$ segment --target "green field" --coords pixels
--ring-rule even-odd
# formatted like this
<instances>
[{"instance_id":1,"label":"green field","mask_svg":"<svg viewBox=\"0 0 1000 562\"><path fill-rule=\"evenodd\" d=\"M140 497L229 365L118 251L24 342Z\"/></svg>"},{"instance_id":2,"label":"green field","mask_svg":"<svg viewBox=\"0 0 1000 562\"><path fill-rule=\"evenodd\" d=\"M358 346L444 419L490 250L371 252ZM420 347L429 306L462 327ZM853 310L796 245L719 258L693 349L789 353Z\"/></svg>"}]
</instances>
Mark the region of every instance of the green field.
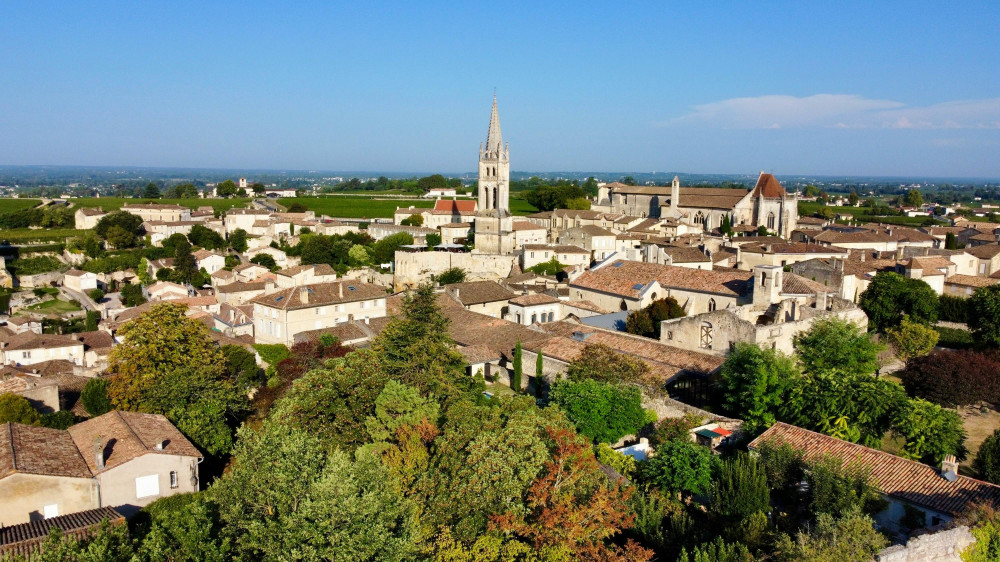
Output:
<instances>
[{"instance_id":1,"label":"green field","mask_svg":"<svg viewBox=\"0 0 1000 562\"><path fill-rule=\"evenodd\" d=\"M24 199L4 198L0 198L0 214L3 214L37 206L41 201L38 199Z\"/></svg>"},{"instance_id":2,"label":"green field","mask_svg":"<svg viewBox=\"0 0 1000 562\"><path fill-rule=\"evenodd\" d=\"M234 207L243 209L252 200L248 198L210 199L141 199L110 197L101 197L99 198L81 198L69 200L74 208L89 208L100 207L107 211L118 210L125 204L145 204L149 203L162 204L175 204L194 209L203 206L210 206L216 211L226 210Z\"/></svg>"},{"instance_id":3,"label":"green field","mask_svg":"<svg viewBox=\"0 0 1000 562\"><path fill-rule=\"evenodd\" d=\"M927 224L941 225L946 223L925 217L891 216L878 216L870 215L871 209L866 207L858 207L828 206L818 202L800 202L798 206L799 216L811 216L825 208L836 214L852 215L859 222L870 222L917 227Z\"/></svg>"},{"instance_id":4,"label":"green field","mask_svg":"<svg viewBox=\"0 0 1000 562\"><path fill-rule=\"evenodd\" d=\"M391 218L398 207L430 208L434 206L434 200L418 199L375 199L359 196L336 196L284 198L277 200L280 204L286 207L298 203L320 215L327 215L333 217L358 218ZM535 208L522 199L511 198L510 202L512 213L516 215L525 215L537 212Z\"/></svg>"},{"instance_id":5,"label":"green field","mask_svg":"<svg viewBox=\"0 0 1000 562\"><path fill-rule=\"evenodd\" d=\"M0 241L8 241L12 244L18 244L39 241L62 241L67 238L79 236L89 231L86 230L78 230L70 228L66 229L29 229L9 229L0 231Z\"/></svg>"},{"instance_id":6,"label":"green field","mask_svg":"<svg viewBox=\"0 0 1000 562\"><path fill-rule=\"evenodd\" d=\"M36 312L40 312L48 314L60 314L77 311L81 310L81 306L73 302L69 302L56 299L46 301L27 307L26 310Z\"/></svg>"}]
</instances>

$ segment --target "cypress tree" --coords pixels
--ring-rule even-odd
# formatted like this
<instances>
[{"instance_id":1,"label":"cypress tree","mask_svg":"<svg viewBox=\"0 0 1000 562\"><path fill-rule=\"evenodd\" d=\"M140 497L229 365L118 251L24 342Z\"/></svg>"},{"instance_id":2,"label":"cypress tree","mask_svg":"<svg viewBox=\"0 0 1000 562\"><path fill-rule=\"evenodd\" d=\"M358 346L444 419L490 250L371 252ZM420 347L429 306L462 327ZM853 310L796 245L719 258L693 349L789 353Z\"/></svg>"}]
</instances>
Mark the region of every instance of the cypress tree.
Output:
<instances>
[{"instance_id":1,"label":"cypress tree","mask_svg":"<svg viewBox=\"0 0 1000 562\"><path fill-rule=\"evenodd\" d=\"M521 390L522 372L522 348L521 343L519 340L515 347L513 361L514 374L511 380L511 385L512 389L518 392Z\"/></svg>"}]
</instances>

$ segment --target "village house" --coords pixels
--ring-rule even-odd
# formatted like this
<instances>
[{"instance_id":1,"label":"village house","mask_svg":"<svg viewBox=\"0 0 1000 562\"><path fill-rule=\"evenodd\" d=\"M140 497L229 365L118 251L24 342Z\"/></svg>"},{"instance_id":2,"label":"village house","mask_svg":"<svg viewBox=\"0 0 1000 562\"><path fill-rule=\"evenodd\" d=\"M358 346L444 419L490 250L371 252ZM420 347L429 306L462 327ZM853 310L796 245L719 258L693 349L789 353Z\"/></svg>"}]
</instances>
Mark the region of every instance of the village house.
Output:
<instances>
[{"instance_id":1,"label":"village house","mask_svg":"<svg viewBox=\"0 0 1000 562\"><path fill-rule=\"evenodd\" d=\"M275 288L273 283L265 280L248 282L238 281L216 286L216 293L215 298L221 304L227 304L233 306L240 306L248 303L253 299L266 293L270 287L271 291Z\"/></svg>"},{"instance_id":2,"label":"village house","mask_svg":"<svg viewBox=\"0 0 1000 562\"><path fill-rule=\"evenodd\" d=\"M439 227L439 231L442 239L442 244L451 245L457 245L464 244L467 240L472 227L472 223L466 222L458 222L445 224Z\"/></svg>"},{"instance_id":3,"label":"village house","mask_svg":"<svg viewBox=\"0 0 1000 562\"><path fill-rule=\"evenodd\" d=\"M843 258L847 256L848 250L840 247L824 245L792 242L788 243L742 244L736 247L738 268L750 270L759 265L784 266L816 258Z\"/></svg>"},{"instance_id":4,"label":"village house","mask_svg":"<svg viewBox=\"0 0 1000 562\"><path fill-rule=\"evenodd\" d=\"M68 431L7 422L0 426L0 495L3 499L3 508L0 512L0 525L12 525L51 518L66 514L101 507L100 487Z\"/></svg>"},{"instance_id":5,"label":"village house","mask_svg":"<svg viewBox=\"0 0 1000 562\"><path fill-rule=\"evenodd\" d=\"M332 327L343 323L386 316L385 290L375 285L354 281L341 280L336 282L288 288L257 296L250 301L254 306L253 317L256 324L254 334L256 343L278 343L290 345L294 342L294 336L301 332Z\"/></svg>"},{"instance_id":6,"label":"village house","mask_svg":"<svg viewBox=\"0 0 1000 562\"><path fill-rule=\"evenodd\" d=\"M190 221L191 215L191 211L189 208L174 204L126 204L121 207L121 210L141 217L144 222L151 221L171 222Z\"/></svg>"},{"instance_id":7,"label":"village house","mask_svg":"<svg viewBox=\"0 0 1000 562\"><path fill-rule=\"evenodd\" d=\"M257 248L259 249L248 250L243 255L248 261L259 255L264 254L271 256L274 260L278 268L282 269L295 266L299 264L300 258L296 257L290 257L283 251L279 249L270 247Z\"/></svg>"},{"instance_id":8,"label":"village house","mask_svg":"<svg viewBox=\"0 0 1000 562\"><path fill-rule=\"evenodd\" d=\"M96 228L97 224L107 213L100 208L78 208L74 215L74 227L78 230L88 230Z\"/></svg>"},{"instance_id":9,"label":"village house","mask_svg":"<svg viewBox=\"0 0 1000 562\"><path fill-rule=\"evenodd\" d=\"M510 226L514 236L514 250L519 250L524 246L528 244L543 244L547 242L548 234L547 230L528 221L520 220L514 220Z\"/></svg>"},{"instance_id":10,"label":"village house","mask_svg":"<svg viewBox=\"0 0 1000 562\"><path fill-rule=\"evenodd\" d=\"M85 358L84 342L76 335L37 334L33 332L25 332L8 337L4 337L0 344L4 364L15 365L29 365L57 359L68 361L78 366L83 366Z\"/></svg>"},{"instance_id":11,"label":"village house","mask_svg":"<svg viewBox=\"0 0 1000 562\"><path fill-rule=\"evenodd\" d=\"M82 293L88 291L98 288L98 278L97 274L75 269L71 269L65 272L63 280L63 286L68 289Z\"/></svg>"},{"instance_id":12,"label":"village house","mask_svg":"<svg viewBox=\"0 0 1000 562\"><path fill-rule=\"evenodd\" d=\"M993 243L967 248L966 247L965 252L975 257L979 260L976 275L985 277L989 277L1000 271L1000 244Z\"/></svg>"},{"instance_id":13,"label":"village house","mask_svg":"<svg viewBox=\"0 0 1000 562\"><path fill-rule=\"evenodd\" d=\"M193 253L198 269L204 269L210 275L225 268L225 256L209 250L202 249Z\"/></svg>"},{"instance_id":14,"label":"village house","mask_svg":"<svg viewBox=\"0 0 1000 562\"><path fill-rule=\"evenodd\" d=\"M267 220L271 213L265 210L249 208L251 209L231 209L227 211L224 217L223 222L226 233L230 236L236 229L241 229L249 233L252 229L255 222L259 220Z\"/></svg>"},{"instance_id":15,"label":"village house","mask_svg":"<svg viewBox=\"0 0 1000 562\"><path fill-rule=\"evenodd\" d=\"M235 276L235 281L250 282L254 281L270 272L268 268L257 264L249 263L243 263L233 268L232 272Z\"/></svg>"},{"instance_id":16,"label":"village house","mask_svg":"<svg viewBox=\"0 0 1000 562\"><path fill-rule=\"evenodd\" d=\"M997 503L1000 499L1000 486L958 474L958 464L953 456L948 455L939 470L916 461L904 459L895 455L783 423L779 421L749 444L750 451L756 451L765 443L776 445L785 444L801 452L807 462L832 457L846 467L853 467L867 473L889 505L874 517L880 527L891 532L906 532L903 522L904 518L911 519L918 513L922 524L917 528L936 526L951 521L966 510L970 503Z\"/></svg>"},{"instance_id":17,"label":"village house","mask_svg":"<svg viewBox=\"0 0 1000 562\"><path fill-rule=\"evenodd\" d=\"M146 292L150 301L158 301L187 298L190 294L186 286L168 281L156 281L146 287Z\"/></svg>"},{"instance_id":18,"label":"village house","mask_svg":"<svg viewBox=\"0 0 1000 562\"><path fill-rule=\"evenodd\" d=\"M444 285L445 292L468 310L496 318L504 318L508 310L508 301L516 295L495 281L475 281Z\"/></svg>"},{"instance_id":19,"label":"village house","mask_svg":"<svg viewBox=\"0 0 1000 562\"><path fill-rule=\"evenodd\" d=\"M311 264L307 265L301 265L276 271L276 286L279 288L286 288L305 285L329 283L337 280L337 274L329 264Z\"/></svg>"},{"instance_id":20,"label":"village house","mask_svg":"<svg viewBox=\"0 0 1000 562\"><path fill-rule=\"evenodd\" d=\"M114 410L92 419L73 425L67 431L83 460L99 487L100 506L110 506L127 516L158 499L173 495L199 491L198 465L203 456L187 438L162 415Z\"/></svg>"},{"instance_id":21,"label":"village house","mask_svg":"<svg viewBox=\"0 0 1000 562\"><path fill-rule=\"evenodd\" d=\"M509 300L509 307L504 319L519 324L529 326L537 322L550 322L564 318L561 300L548 294L520 295Z\"/></svg>"},{"instance_id":22,"label":"village house","mask_svg":"<svg viewBox=\"0 0 1000 562\"><path fill-rule=\"evenodd\" d=\"M405 220L415 215L420 216L422 220L421 226L432 229L451 223L470 222L474 219L477 213L477 204L476 200L438 199L434 207L430 209L417 207L397 208L393 216L394 224L399 225Z\"/></svg>"},{"instance_id":23,"label":"village house","mask_svg":"<svg viewBox=\"0 0 1000 562\"><path fill-rule=\"evenodd\" d=\"M966 298L970 297L978 288L985 287L1000 283L1000 279L992 277L984 277L958 274L954 274L944 279L943 290L942 294L957 297Z\"/></svg>"},{"instance_id":24,"label":"village house","mask_svg":"<svg viewBox=\"0 0 1000 562\"><path fill-rule=\"evenodd\" d=\"M713 270L713 260L704 252L697 247L678 245L665 242L648 240L639 242L639 249L642 255L642 261L658 264L698 269Z\"/></svg>"},{"instance_id":25,"label":"village house","mask_svg":"<svg viewBox=\"0 0 1000 562\"><path fill-rule=\"evenodd\" d=\"M580 247L566 244L525 244L521 250L520 261L521 270L527 270L541 263L549 262L554 259L564 266L578 266L581 270L589 266L591 262L591 252Z\"/></svg>"},{"instance_id":26,"label":"village house","mask_svg":"<svg viewBox=\"0 0 1000 562\"><path fill-rule=\"evenodd\" d=\"M254 329L253 318L253 305L247 305L235 306L227 304L220 304L218 312L213 315L214 325L215 329L231 337L236 337L246 335L252 337Z\"/></svg>"},{"instance_id":27,"label":"village house","mask_svg":"<svg viewBox=\"0 0 1000 562\"><path fill-rule=\"evenodd\" d=\"M578 226L559 232L558 241L559 245L570 245L577 246L589 251L593 260L598 261L604 260L616 251L617 234L607 229L594 225Z\"/></svg>"},{"instance_id":28,"label":"village house","mask_svg":"<svg viewBox=\"0 0 1000 562\"><path fill-rule=\"evenodd\" d=\"M631 261L617 260L600 264L570 282L570 294L573 299L590 301L602 308L610 310L634 311L645 307L656 300L672 296L690 314L719 309L749 303L752 292L750 280L752 276L751 272L733 270L729 271L706 270Z\"/></svg>"}]
</instances>

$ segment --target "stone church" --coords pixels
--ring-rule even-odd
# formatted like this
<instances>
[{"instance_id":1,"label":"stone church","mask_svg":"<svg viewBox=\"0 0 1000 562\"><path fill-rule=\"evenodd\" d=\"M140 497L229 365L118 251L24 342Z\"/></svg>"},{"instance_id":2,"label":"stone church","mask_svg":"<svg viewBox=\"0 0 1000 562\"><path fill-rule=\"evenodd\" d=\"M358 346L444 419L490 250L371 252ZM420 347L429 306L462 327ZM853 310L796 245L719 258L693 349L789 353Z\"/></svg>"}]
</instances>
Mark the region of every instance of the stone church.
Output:
<instances>
[{"instance_id":1,"label":"stone church","mask_svg":"<svg viewBox=\"0 0 1000 562\"><path fill-rule=\"evenodd\" d=\"M725 216L729 217L735 230L755 230L761 226L787 239L798 226L797 194L789 194L772 174L761 172L756 184L752 190L691 187L682 187L676 176L670 186L631 186L618 183L610 183L600 188L597 203L592 206L593 210L621 213L632 216L670 219L698 226L707 231L719 228Z\"/></svg>"},{"instance_id":2,"label":"stone church","mask_svg":"<svg viewBox=\"0 0 1000 562\"><path fill-rule=\"evenodd\" d=\"M488 133L485 146L480 145L478 181L478 212L475 218L475 253L508 255L514 253L515 239L513 228L513 219L509 207L509 185L510 171L509 146L503 144L495 94L494 96Z\"/></svg>"}]
</instances>

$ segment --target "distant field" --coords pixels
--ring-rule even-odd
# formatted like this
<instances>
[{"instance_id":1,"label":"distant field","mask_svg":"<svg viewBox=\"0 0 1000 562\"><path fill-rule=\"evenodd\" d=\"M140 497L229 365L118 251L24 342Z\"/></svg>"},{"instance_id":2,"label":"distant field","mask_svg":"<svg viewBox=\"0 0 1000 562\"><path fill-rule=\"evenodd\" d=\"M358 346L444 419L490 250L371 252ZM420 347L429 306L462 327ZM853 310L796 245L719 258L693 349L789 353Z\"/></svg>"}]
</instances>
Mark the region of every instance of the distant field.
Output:
<instances>
[{"instance_id":1,"label":"distant field","mask_svg":"<svg viewBox=\"0 0 1000 562\"><path fill-rule=\"evenodd\" d=\"M538 212L539 210L523 199L517 198L510 198L510 205L512 214L521 216L531 214Z\"/></svg>"},{"instance_id":2,"label":"distant field","mask_svg":"<svg viewBox=\"0 0 1000 562\"><path fill-rule=\"evenodd\" d=\"M165 204L176 204L193 209L203 206L209 206L218 211L233 208L244 208L252 200L248 198L210 199L141 199L110 197L102 197L98 198L85 198L71 199L72 206L89 208L100 207L107 211L118 210L125 204L144 204L148 203Z\"/></svg>"},{"instance_id":3,"label":"distant field","mask_svg":"<svg viewBox=\"0 0 1000 562\"><path fill-rule=\"evenodd\" d=\"M38 199L24 199L0 198L0 214L6 213L37 206L41 201Z\"/></svg>"},{"instance_id":4,"label":"distant field","mask_svg":"<svg viewBox=\"0 0 1000 562\"><path fill-rule=\"evenodd\" d=\"M310 197L282 198L277 201L286 208L294 203L298 203L320 215L327 215L333 217L358 218L391 218L397 207L431 208L434 204L433 200L388 200L349 196L329 196L327 197Z\"/></svg>"},{"instance_id":5,"label":"distant field","mask_svg":"<svg viewBox=\"0 0 1000 562\"><path fill-rule=\"evenodd\" d=\"M851 215L857 220L863 222L871 222L909 226L920 226L931 223L940 225L946 223L925 217L889 216L874 216L869 214L872 209L864 207L858 207L828 206L818 202L799 202L798 207L800 216L810 216L824 208L830 209L835 214L842 214Z\"/></svg>"},{"instance_id":6,"label":"distant field","mask_svg":"<svg viewBox=\"0 0 1000 562\"><path fill-rule=\"evenodd\" d=\"M0 240L5 240L14 244L38 241L62 241L66 238L80 236L88 230L64 229L9 229L7 230L0 230Z\"/></svg>"}]
</instances>

